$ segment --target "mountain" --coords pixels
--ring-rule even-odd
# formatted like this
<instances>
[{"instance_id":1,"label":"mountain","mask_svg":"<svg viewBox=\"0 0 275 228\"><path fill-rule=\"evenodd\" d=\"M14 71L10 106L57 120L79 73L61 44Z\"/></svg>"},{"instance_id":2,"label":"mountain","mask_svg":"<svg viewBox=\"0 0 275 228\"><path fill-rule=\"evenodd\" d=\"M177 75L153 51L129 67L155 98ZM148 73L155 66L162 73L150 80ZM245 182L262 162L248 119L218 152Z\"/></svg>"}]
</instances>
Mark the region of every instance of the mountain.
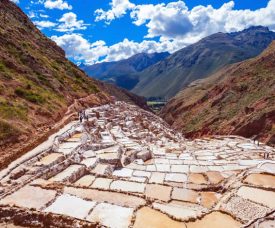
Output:
<instances>
[{"instance_id":1,"label":"mountain","mask_svg":"<svg viewBox=\"0 0 275 228\"><path fill-rule=\"evenodd\" d=\"M0 111L0 169L16 158L47 138L47 136L57 130L72 118L75 118L75 113L87 106L103 104L111 101L111 97L112 93L123 93L123 91L115 87L110 91L106 91L101 83L89 77L75 65L66 59L64 51L53 42L41 33L21 10L15 4L8 0L1 0L0 5ZM126 99L131 100L129 93L118 99ZM136 96L133 102L144 100Z\"/></svg>"},{"instance_id":2,"label":"mountain","mask_svg":"<svg viewBox=\"0 0 275 228\"><path fill-rule=\"evenodd\" d=\"M118 86L129 90L133 88L138 82L138 78L134 74L141 71L154 64L164 59L169 56L169 52L164 52L160 53L154 53L150 54L144 53L137 54L127 59L118 61L110 62L105 62L92 65L87 65L81 64L80 67L82 69L90 76L94 78L112 83Z\"/></svg>"},{"instance_id":3,"label":"mountain","mask_svg":"<svg viewBox=\"0 0 275 228\"><path fill-rule=\"evenodd\" d=\"M194 44L180 50L171 55L167 58L147 68L138 74L139 82L131 92L147 97L154 97L171 98L182 89L195 80L202 79L214 73L226 65L245 60L249 58L254 57L261 53L275 38L275 33L270 31L265 27L258 26L247 29L240 32L230 33L218 33L205 38Z\"/></svg>"},{"instance_id":4,"label":"mountain","mask_svg":"<svg viewBox=\"0 0 275 228\"><path fill-rule=\"evenodd\" d=\"M109 94L113 96L116 100L123 101L127 102L128 103L136 105L143 109L151 112L152 111L147 104L147 100L145 98L134 94L125 89L118 87L110 83L102 82L103 81L98 81L98 87L105 91Z\"/></svg>"},{"instance_id":5,"label":"mountain","mask_svg":"<svg viewBox=\"0 0 275 228\"><path fill-rule=\"evenodd\" d=\"M183 90L170 100L162 110L160 115L169 123L180 130L188 137L198 137L203 135L222 134L234 134L249 137L257 135L259 139L275 145L275 40L271 45L259 56L224 68L208 78L198 81L192 84L187 88Z\"/></svg>"}]
</instances>

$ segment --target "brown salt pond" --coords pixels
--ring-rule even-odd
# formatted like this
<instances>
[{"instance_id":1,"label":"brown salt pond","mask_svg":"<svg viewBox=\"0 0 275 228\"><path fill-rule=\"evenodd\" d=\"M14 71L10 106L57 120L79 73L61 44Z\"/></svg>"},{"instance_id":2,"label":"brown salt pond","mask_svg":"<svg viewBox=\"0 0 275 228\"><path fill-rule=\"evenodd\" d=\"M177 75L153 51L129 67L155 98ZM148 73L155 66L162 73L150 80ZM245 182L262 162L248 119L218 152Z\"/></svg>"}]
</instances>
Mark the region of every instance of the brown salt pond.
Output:
<instances>
[{"instance_id":1,"label":"brown salt pond","mask_svg":"<svg viewBox=\"0 0 275 228\"><path fill-rule=\"evenodd\" d=\"M84 186L87 187L91 185L95 179L95 176L91 175L86 175L82 177L75 182L74 185Z\"/></svg>"},{"instance_id":2,"label":"brown salt pond","mask_svg":"<svg viewBox=\"0 0 275 228\"><path fill-rule=\"evenodd\" d=\"M190 182L196 184L207 184L207 181L203 175L198 173L191 173L190 175L189 173L188 180Z\"/></svg>"},{"instance_id":3,"label":"brown salt pond","mask_svg":"<svg viewBox=\"0 0 275 228\"><path fill-rule=\"evenodd\" d=\"M116 205L129 207L134 208L139 207L145 205L145 200L139 197L127 195L125 194L113 192L103 191L91 189L85 189L69 187L65 187L64 189L64 193L66 193L85 199L92 200L98 202L107 202L112 204L116 204Z\"/></svg>"},{"instance_id":4,"label":"brown salt pond","mask_svg":"<svg viewBox=\"0 0 275 228\"><path fill-rule=\"evenodd\" d=\"M154 164L154 159L150 159L144 162L145 165L149 165Z\"/></svg>"},{"instance_id":5,"label":"brown salt pond","mask_svg":"<svg viewBox=\"0 0 275 228\"><path fill-rule=\"evenodd\" d=\"M74 142L79 141L82 136L82 133L78 133L76 134L75 134L70 138L65 141L69 142Z\"/></svg>"},{"instance_id":6,"label":"brown salt pond","mask_svg":"<svg viewBox=\"0 0 275 228\"><path fill-rule=\"evenodd\" d=\"M241 223L240 223L232 218L232 217L226 214L219 212L215 211L217 212L213 212L205 216L201 219L194 222L185 223L187 224L187 228L239 228L241 225Z\"/></svg>"},{"instance_id":7,"label":"brown salt pond","mask_svg":"<svg viewBox=\"0 0 275 228\"><path fill-rule=\"evenodd\" d=\"M172 188L167 186L160 185L154 184L148 184L146 187L146 192L145 190L146 197L152 198L154 199L158 199L166 202L170 200L170 196Z\"/></svg>"},{"instance_id":8,"label":"brown salt pond","mask_svg":"<svg viewBox=\"0 0 275 228\"><path fill-rule=\"evenodd\" d=\"M251 174L243 181L246 183L254 185L259 186L270 188L275 188L275 177L274 175L262 174Z\"/></svg>"},{"instance_id":9,"label":"brown salt pond","mask_svg":"<svg viewBox=\"0 0 275 228\"><path fill-rule=\"evenodd\" d=\"M208 171L210 172L206 172L206 174L211 184L217 184L224 180L224 178L221 174L220 172L214 171Z\"/></svg>"},{"instance_id":10,"label":"brown salt pond","mask_svg":"<svg viewBox=\"0 0 275 228\"><path fill-rule=\"evenodd\" d=\"M42 165L47 166L55 162L55 161L59 161L64 160L64 158L62 154L58 153L51 153L49 154L41 159L41 160L36 163L36 165Z\"/></svg>"},{"instance_id":11,"label":"brown salt pond","mask_svg":"<svg viewBox=\"0 0 275 228\"><path fill-rule=\"evenodd\" d=\"M218 200L219 196L220 195L214 192L201 192L201 199L202 197L201 203L204 207L209 208L211 208Z\"/></svg>"},{"instance_id":12,"label":"brown salt pond","mask_svg":"<svg viewBox=\"0 0 275 228\"><path fill-rule=\"evenodd\" d=\"M174 188L172 192L172 196L171 198L175 200L178 200L188 202L197 203L197 198L198 200L199 194L195 191L191 190L182 188Z\"/></svg>"},{"instance_id":13,"label":"brown salt pond","mask_svg":"<svg viewBox=\"0 0 275 228\"><path fill-rule=\"evenodd\" d=\"M185 223L181 222L178 222L173 220L166 215L158 211L152 209L148 207L144 207L137 211L136 215L136 219L134 224L134 228L172 228L170 227L177 228L184 228L186 227Z\"/></svg>"},{"instance_id":14,"label":"brown salt pond","mask_svg":"<svg viewBox=\"0 0 275 228\"><path fill-rule=\"evenodd\" d=\"M20 207L40 209L55 198L56 196L56 191L52 190L48 190L37 187L29 186L27 185L15 192L1 200L1 204L15 205Z\"/></svg>"}]
</instances>

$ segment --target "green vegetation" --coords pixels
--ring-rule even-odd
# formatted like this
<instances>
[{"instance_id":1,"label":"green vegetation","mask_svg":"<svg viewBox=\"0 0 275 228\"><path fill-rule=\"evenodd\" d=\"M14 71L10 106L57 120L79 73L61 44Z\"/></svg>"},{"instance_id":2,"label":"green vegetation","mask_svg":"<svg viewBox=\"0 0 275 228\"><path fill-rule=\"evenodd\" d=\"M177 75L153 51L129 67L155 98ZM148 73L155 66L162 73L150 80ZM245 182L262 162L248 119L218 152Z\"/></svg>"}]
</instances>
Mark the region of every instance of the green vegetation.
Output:
<instances>
[{"instance_id":1,"label":"green vegetation","mask_svg":"<svg viewBox=\"0 0 275 228\"><path fill-rule=\"evenodd\" d=\"M165 101L147 101L147 105L156 113L157 113L164 107L167 102Z\"/></svg>"},{"instance_id":2,"label":"green vegetation","mask_svg":"<svg viewBox=\"0 0 275 228\"><path fill-rule=\"evenodd\" d=\"M11 80L13 78L10 70L5 64L5 63L0 61L0 77L2 74L4 78L8 80Z\"/></svg>"},{"instance_id":3,"label":"green vegetation","mask_svg":"<svg viewBox=\"0 0 275 228\"><path fill-rule=\"evenodd\" d=\"M275 33L263 27L256 27L251 29L228 35L222 34L215 34L205 38L197 43L182 49L174 53L166 59L155 64L136 74L139 79L139 83L131 90L136 94L147 97L155 97L170 98L176 95L181 90L196 80L206 78L216 72L223 67L229 64L239 62L256 56L262 52L275 38ZM246 90L245 86L241 86L239 90Z\"/></svg>"},{"instance_id":4,"label":"green vegetation","mask_svg":"<svg viewBox=\"0 0 275 228\"><path fill-rule=\"evenodd\" d=\"M15 89L15 94L24 99L33 103L39 104L43 104L45 101L45 99L40 95L26 89L22 88L19 88Z\"/></svg>"},{"instance_id":5,"label":"green vegetation","mask_svg":"<svg viewBox=\"0 0 275 228\"><path fill-rule=\"evenodd\" d=\"M0 105L0 117L7 120L18 119L27 121L27 115L28 111L27 107L22 105L18 105L6 102L1 102Z\"/></svg>"}]
</instances>

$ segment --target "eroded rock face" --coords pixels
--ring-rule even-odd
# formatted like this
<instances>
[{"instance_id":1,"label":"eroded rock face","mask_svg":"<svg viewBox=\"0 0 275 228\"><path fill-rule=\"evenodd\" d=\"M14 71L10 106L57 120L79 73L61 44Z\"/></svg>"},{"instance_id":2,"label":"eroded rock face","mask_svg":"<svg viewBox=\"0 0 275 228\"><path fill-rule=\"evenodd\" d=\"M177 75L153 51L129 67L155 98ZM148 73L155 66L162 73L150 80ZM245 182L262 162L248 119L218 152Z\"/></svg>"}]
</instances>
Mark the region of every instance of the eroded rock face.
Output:
<instances>
[{"instance_id":1,"label":"eroded rock face","mask_svg":"<svg viewBox=\"0 0 275 228\"><path fill-rule=\"evenodd\" d=\"M135 106L120 102L114 104L101 106L84 110L89 120L81 123L76 121L71 123L39 147L14 162L12 166L0 173L0 212L0 224L9 220L18 225L32 225L45 226L45 218L49 219L50 227L58 227L64 223L64 227L92 227L97 225L111 227L161 227L165 225L175 227L235 227L252 224L255 219L263 217L275 209L274 199L275 149L263 144L258 145L247 139L233 136L204 138L191 141L186 139L172 129L158 117ZM264 159L265 153L269 153L269 160ZM19 217L12 214L17 212L22 213Z\"/></svg>"}]
</instances>

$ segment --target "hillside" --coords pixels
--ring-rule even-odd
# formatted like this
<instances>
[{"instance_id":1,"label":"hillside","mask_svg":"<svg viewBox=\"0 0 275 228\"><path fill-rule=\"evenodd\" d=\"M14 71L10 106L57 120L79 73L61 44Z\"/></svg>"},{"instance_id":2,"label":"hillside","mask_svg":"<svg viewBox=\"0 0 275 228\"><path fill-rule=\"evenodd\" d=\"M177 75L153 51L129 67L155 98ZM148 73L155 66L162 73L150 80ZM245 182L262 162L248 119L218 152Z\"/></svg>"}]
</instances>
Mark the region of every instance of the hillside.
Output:
<instances>
[{"instance_id":1,"label":"hillside","mask_svg":"<svg viewBox=\"0 0 275 228\"><path fill-rule=\"evenodd\" d=\"M252 27L243 31L234 33L218 33L205 38L194 44L180 50L171 55L167 58L149 67L140 73L138 74L139 82L132 91L137 94L147 97L153 97L170 98L177 94L182 89L195 80L202 79L212 74L226 65L238 62L258 55L268 46L275 37L275 33L268 30L268 28L259 26L260 27Z\"/></svg>"},{"instance_id":2,"label":"hillside","mask_svg":"<svg viewBox=\"0 0 275 228\"><path fill-rule=\"evenodd\" d=\"M178 129L181 129L184 134L189 137L198 137L203 135L220 134L235 134L247 137L252 137L256 135L262 140L270 143L275 144L275 40L271 45L259 56L249 60L226 67L210 77L192 84L187 88L183 90L172 99L168 103L162 110L161 115L164 119Z\"/></svg>"},{"instance_id":3,"label":"hillside","mask_svg":"<svg viewBox=\"0 0 275 228\"><path fill-rule=\"evenodd\" d=\"M7 0L0 0L0 7L0 105L0 169L19 156L46 138L50 134L57 130L72 118L76 112L90 105L102 104L111 101L109 92L104 90L100 83L90 78L74 64L66 59L64 51L39 31L22 11L13 3ZM116 92L123 93L121 90L114 87L110 92ZM118 99L130 98L126 96ZM135 97L136 101L140 97Z\"/></svg>"},{"instance_id":4,"label":"hillside","mask_svg":"<svg viewBox=\"0 0 275 228\"><path fill-rule=\"evenodd\" d=\"M123 101L138 106L143 109L148 111L153 112L147 104L147 102L145 98L134 94L125 89L121 88L109 83L98 81L97 84L100 89L115 97L115 100L119 101Z\"/></svg>"},{"instance_id":5,"label":"hillside","mask_svg":"<svg viewBox=\"0 0 275 228\"><path fill-rule=\"evenodd\" d=\"M160 61L169 56L169 52L164 52L162 53L154 53L150 54L144 53L137 54L127 59L118 61L110 62L105 62L92 65L80 65L80 68L84 70L88 75L94 78L114 84L118 86L129 90L133 88L138 82L138 78L134 74L141 71L154 64Z\"/></svg>"}]
</instances>

